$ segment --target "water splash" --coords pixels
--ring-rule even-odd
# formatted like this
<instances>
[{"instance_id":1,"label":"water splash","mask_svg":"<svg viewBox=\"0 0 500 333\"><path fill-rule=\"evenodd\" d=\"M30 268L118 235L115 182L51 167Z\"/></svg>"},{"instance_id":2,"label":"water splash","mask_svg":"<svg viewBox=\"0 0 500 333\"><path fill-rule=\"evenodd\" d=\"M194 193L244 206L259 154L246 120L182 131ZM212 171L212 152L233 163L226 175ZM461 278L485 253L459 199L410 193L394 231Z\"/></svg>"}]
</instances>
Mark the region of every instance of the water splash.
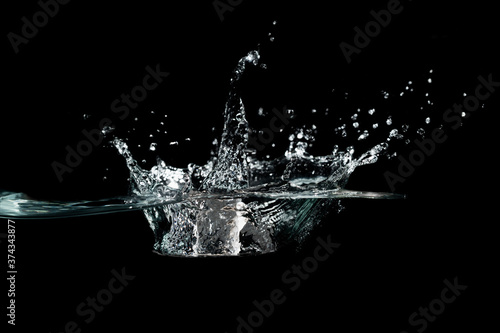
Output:
<instances>
[{"instance_id":1,"label":"water splash","mask_svg":"<svg viewBox=\"0 0 500 333\"><path fill-rule=\"evenodd\" d=\"M0 192L0 216L23 218L51 218L109 213L133 210L142 210L155 236L154 250L161 254L185 256L259 254L271 252L286 244L300 244L328 211L328 207L340 206L338 198L366 198L377 199L402 197L394 194L345 190L345 186L350 176L357 167L374 163L383 155L388 153L388 140L404 138L396 129L389 130L387 140L374 145L356 158L354 146L349 146L343 149L335 145L330 154L323 156L313 156L307 152L315 140L316 126L297 128L289 138L289 146L282 156L274 159L259 160L248 145L249 124L247 120L245 107L238 91L240 82L247 67L258 65L260 57L259 51L251 51L238 62L231 79L229 96L224 111L224 127L220 141L216 141L216 150L205 165L190 164L185 168L170 167L159 157L155 166L148 170L141 168L132 155L126 142L116 137L111 141L125 161L130 173L131 190L128 196L98 201L59 202L36 201L20 193ZM370 130L361 130L359 107L351 117L351 127L344 123L334 130L343 137L347 137L347 130L356 130L358 141L368 139ZM158 143L151 143L148 150L155 151ZM371 131L377 129L379 124L370 122ZM374 115L376 109L370 108L366 113L370 116ZM390 115L385 123L389 126L393 123ZM388 92L383 91L384 100L390 97ZM317 109L313 109L312 114L318 114ZM108 129L106 134L112 133L112 129Z\"/></svg>"}]
</instances>

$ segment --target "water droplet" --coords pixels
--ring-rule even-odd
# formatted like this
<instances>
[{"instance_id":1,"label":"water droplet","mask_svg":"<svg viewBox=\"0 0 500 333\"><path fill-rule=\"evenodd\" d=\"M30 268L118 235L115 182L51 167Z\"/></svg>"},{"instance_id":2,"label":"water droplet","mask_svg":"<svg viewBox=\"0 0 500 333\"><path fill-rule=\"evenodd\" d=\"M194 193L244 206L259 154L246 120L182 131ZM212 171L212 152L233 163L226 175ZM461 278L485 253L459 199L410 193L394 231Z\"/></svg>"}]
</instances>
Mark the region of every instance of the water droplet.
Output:
<instances>
[{"instance_id":1,"label":"water droplet","mask_svg":"<svg viewBox=\"0 0 500 333\"><path fill-rule=\"evenodd\" d=\"M317 112L317 110L316 109L312 109L312 111L311 111L313 114Z\"/></svg>"},{"instance_id":2,"label":"water droplet","mask_svg":"<svg viewBox=\"0 0 500 333\"><path fill-rule=\"evenodd\" d=\"M104 126L101 131L104 135L106 135L114 131L115 129L116 128L112 125L107 126L109 125L105 126Z\"/></svg>"},{"instance_id":3,"label":"water droplet","mask_svg":"<svg viewBox=\"0 0 500 333\"><path fill-rule=\"evenodd\" d=\"M369 136L369 132L366 130L358 137L358 142L359 140L363 140L365 139Z\"/></svg>"},{"instance_id":4,"label":"water droplet","mask_svg":"<svg viewBox=\"0 0 500 333\"><path fill-rule=\"evenodd\" d=\"M151 143L149 149L149 150L154 151L156 150L157 144L155 143Z\"/></svg>"},{"instance_id":5,"label":"water droplet","mask_svg":"<svg viewBox=\"0 0 500 333\"><path fill-rule=\"evenodd\" d=\"M428 117L425 119L425 123L428 124L429 124L431 120L430 117Z\"/></svg>"},{"instance_id":6,"label":"water droplet","mask_svg":"<svg viewBox=\"0 0 500 333\"><path fill-rule=\"evenodd\" d=\"M428 80L428 83L432 83L432 79L430 77Z\"/></svg>"},{"instance_id":7,"label":"water droplet","mask_svg":"<svg viewBox=\"0 0 500 333\"><path fill-rule=\"evenodd\" d=\"M359 127L359 123L358 122L354 122L353 125L354 128L358 128Z\"/></svg>"},{"instance_id":8,"label":"water droplet","mask_svg":"<svg viewBox=\"0 0 500 333\"><path fill-rule=\"evenodd\" d=\"M276 19L275 21L272 22L273 25L276 25L277 23Z\"/></svg>"},{"instance_id":9,"label":"water droplet","mask_svg":"<svg viewBox=\"0 0 500 333\"><path fill-rule=\"evenodd\" d=\"M155 114L155 112L153 111L151 111L151 114Z\"/></svg>"}]
</instances>

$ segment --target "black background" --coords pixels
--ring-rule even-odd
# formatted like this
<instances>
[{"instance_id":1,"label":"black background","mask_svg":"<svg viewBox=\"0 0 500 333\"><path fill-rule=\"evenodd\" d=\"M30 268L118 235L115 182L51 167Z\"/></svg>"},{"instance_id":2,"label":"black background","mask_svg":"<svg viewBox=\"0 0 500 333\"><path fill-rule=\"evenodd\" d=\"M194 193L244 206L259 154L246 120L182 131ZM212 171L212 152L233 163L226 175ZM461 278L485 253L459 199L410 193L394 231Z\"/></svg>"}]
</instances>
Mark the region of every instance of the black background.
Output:
<instances>
[{"instance_id":1,"label":"black background","mask_svg":"<svg viewBox=\"0 0 500 333\"><path fill-rule=\"evenodd\" d=\"M463 100L463 93L473 94L479 74L499 80L498 26L495 7L485 1L402 2L403 9L348 65L338 45L343 41L352 44L355 26L362 27L371 20L370 11L386 8L387 1L337 2L244 1L220 20L211 1L160 3L150 1L105 3L71 1L15 54L6 36L3 43L4 78L1 119L1 163L0 188L24 192L41 199L94 199L126 194L128 173L121 157L107 144L99 147L59 183L50 163L64 160L66 145L74 146L83 138L80 131L97 127L100 118L110 117L116 125L115 136L128 137L134 154L150 168L157 152L168 164L184 168L189 162L201 164L208 159L212 140L220 135L223 109L233 68L241 57L261 44L263 61L269 69L250 69L242 84L242 94L251 124L258 108L291 107L297 112L296 122L310 122L312 108L346 117L357 107L376 106L380 124L391 114L399 125L407 122L414 131L426 116L431 116L430 129L439 126L444 110ZM328 215L301 250L285 249L273 255L238 258L171 258L152 254L153 236L141 212L52 220L16 220L17 305L16 328L59 333L68 321L76 321L84 332L123 331L139 325L141 331L236 332L238 315L245 318L255 309L251 301L268 299L272 289L282 289L288 298L255 332L294 331L357 332L361 331L416 332L408 323L408 316L440 295L445 278L469 286L428 328L426 332L483 331L494 323L497 316L494 267L497 263L494 208L496 181L496 159L498 91L456 131L447 128L449 137L395 192L407 194L406 200L386 201L344 200L345 211ZM284 272L313 253L316 237L329 235L342 246L292 293L280 278ZM142 82L146 67L158 65L171 75L122 121L109 109L112 101ZM136 278L88 325L75 311L78 305L107 286L112 269L124 269ZM357 169L347 188L390 192L383 173L398 170L396 159ZM10 32L20 33L23 16L31 17L40 7L34 0L3 4L4 37ZM380 101L381 89L397 95L411 79L420 93L429 91L435 104L420 113L415 112L425 99ZM330 151L334 143L332 127L340 125L332 120L316 143L317 152ZM286 146L286 136L276 136L277 150ZM152 141L159 143L155 154L146 149ZM416 146L408 145L399 152L407 155ZM432 68L433 85L425 85ZM269 31L276 40L269 44ZM349 100L339 98L349 91Z\"/></svg>"}]
</instances>

